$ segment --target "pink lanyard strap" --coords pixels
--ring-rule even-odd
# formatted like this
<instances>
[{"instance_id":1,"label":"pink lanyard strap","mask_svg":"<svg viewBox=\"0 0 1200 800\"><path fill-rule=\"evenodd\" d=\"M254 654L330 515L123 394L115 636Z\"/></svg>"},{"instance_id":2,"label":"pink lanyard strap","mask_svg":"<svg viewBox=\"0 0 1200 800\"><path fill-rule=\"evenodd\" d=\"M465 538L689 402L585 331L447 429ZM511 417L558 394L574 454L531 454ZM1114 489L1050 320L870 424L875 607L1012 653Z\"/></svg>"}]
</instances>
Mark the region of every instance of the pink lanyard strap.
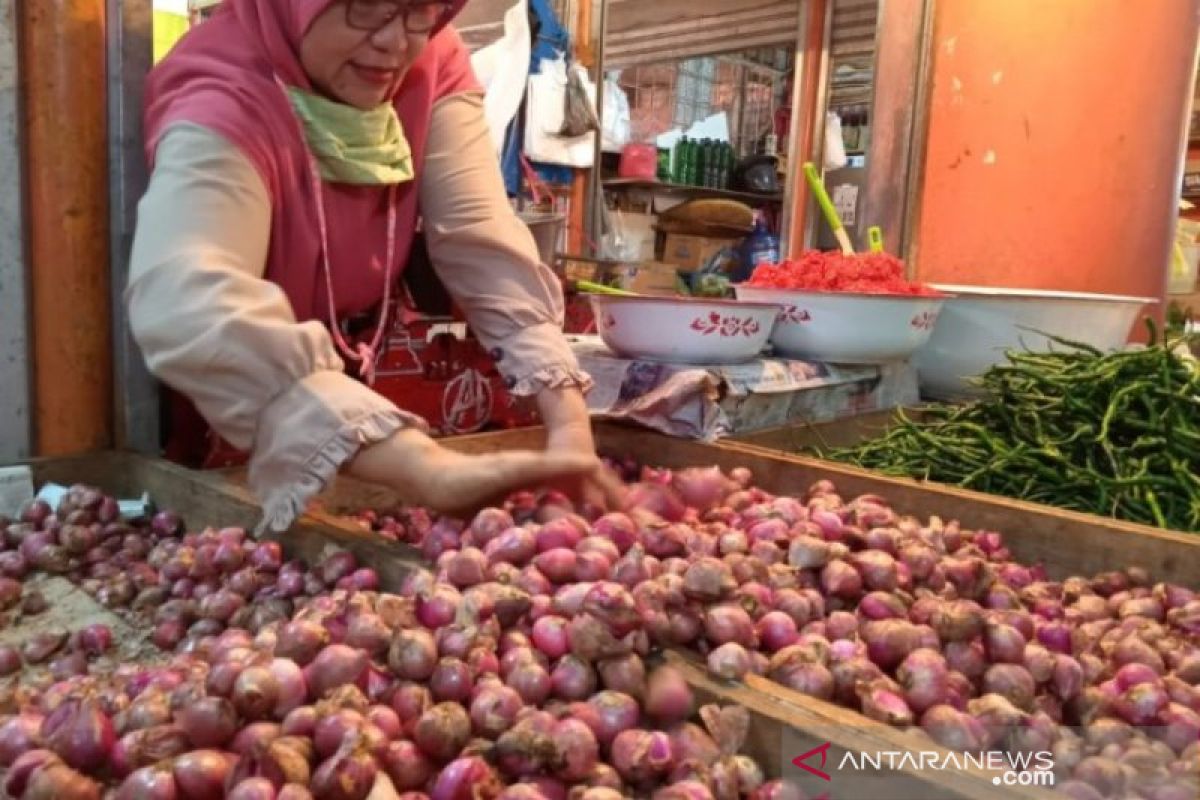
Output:
<instances>
[{"instance_id":1,"label":"pink lanyard strap","mask_svg":"<svg viewBox=\"0 0 1200 800\"><path fill-rule=\"evenodd\" d=\"M306 149L310 181L316 204L322 265L327 291L327 299L329 307L329 325L334 343L343 357L349 361L359 363L359 377L368 385L374 385L377 356L384 339L391 303L396 255L397 204L398 184L388 186L387 205L387 236L384 289L378 323L369 344L359 341L353 349L343 336L337 315L328 245L328 228L324 205L323 189L316 158ZM276 82L290 103L285 86L276 75ZM303 126L296 120L303 141L304 137Z\"/></svg>"},{"instance_id":2,"label":"pink lanyard strap","mask_svg":"<svg viewBox=\"0 0 1200 800\"><path fill-rule=\"evenodd\" d=\"M318 224L321 240L321 253L324 277L326 284L331 334L337 348L345 359L359 362L359 375L369 386L374 384L377 354L383 342L390 310L394 267L396 254L395 249L397 214L396 207L397 185L389 185L387 222L388 232L383 297L378 321L370 343L359 342L353 350L343 336L337 314L330 265L327 228L320 177L314 160L310 154L310 176L317 201Z\"/></svg>"}]
</instances>

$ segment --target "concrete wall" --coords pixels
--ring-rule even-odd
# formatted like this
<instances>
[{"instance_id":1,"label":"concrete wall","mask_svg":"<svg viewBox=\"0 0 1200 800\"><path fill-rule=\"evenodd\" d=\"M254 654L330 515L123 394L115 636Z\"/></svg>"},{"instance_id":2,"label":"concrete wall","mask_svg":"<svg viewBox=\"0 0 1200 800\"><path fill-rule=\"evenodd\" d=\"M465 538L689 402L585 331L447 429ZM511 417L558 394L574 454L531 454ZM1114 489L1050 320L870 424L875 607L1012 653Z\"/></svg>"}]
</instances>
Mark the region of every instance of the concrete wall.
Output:
<instances>
[{"instance_id":1,"label":"concrete wall","mask_svg":"<svg viewBox=\"0 0 1200 800\"><path fill-rule=\"evenodd\" d=\"M28 288L25 257L23 191L18 86L17 22L14 2L0 4L0 463L28 456L31 448L30 403Z\"/></svg>"}]
</instances>

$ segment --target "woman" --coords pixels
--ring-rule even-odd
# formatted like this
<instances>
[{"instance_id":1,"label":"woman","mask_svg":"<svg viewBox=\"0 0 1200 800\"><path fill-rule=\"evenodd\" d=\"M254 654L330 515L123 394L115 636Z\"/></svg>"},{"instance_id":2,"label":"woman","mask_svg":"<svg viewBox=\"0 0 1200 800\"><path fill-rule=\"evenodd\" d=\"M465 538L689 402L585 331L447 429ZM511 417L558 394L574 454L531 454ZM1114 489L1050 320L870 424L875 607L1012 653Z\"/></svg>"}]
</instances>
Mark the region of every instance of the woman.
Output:
<instances>
[{"instance_id":1,"label":"woman","mask_svg":"<svg viewBox=\"0 0 1200 800\"><path fill-rule=\"evenodd\" d=\"M127 298L133 333L155 375L191 399L218 435L251 453L249 481L264 503L265 525L282 531L338 470L400 489L409 499L442 511L467 510L523 485L553 482L597 503L617 500L616 481L599 467L582 393L588 385L561 333L562 292L506 200L465 47L449 23L466 1L336 0L227 0L215 16L187 35L148 78L145 121L151 183L140 205ZM469 457L450 452L425 435L421 419L401 410L344 370L370 382L378 348L397 309L396 281L408 258L420 215L434 267L517 395L534 395L550 434L546 452L513 452ZM373 309L378 316L362 341L351 342L340 326L346 318Z\"/></svg>"}]
</instances>

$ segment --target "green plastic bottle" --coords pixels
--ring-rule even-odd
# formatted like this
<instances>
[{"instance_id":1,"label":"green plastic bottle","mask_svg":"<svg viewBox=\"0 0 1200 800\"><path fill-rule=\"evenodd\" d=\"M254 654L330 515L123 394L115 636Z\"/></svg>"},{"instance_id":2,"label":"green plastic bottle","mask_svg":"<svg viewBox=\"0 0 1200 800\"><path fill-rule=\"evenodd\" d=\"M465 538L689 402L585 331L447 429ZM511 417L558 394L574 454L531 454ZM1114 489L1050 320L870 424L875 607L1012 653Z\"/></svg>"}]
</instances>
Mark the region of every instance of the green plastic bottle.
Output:
<instances>
[{"instance_id":1,"label":"green plastic bottle","mask_svg":"<svg viewBox=\"0 0 1200 800\"><path fill-rule=\"evenodd\" d=\"M687 137L683 136L676 143L674 147L671 169L671 181L677 184L681 184L685 182L686 172L687 152L689 148L689 141Z\"/></svg>"},{"instance_id":2,"label":"green plastic bottle","mask_svg":"<svg viewBox=\"0 0 1200 800\"><path fill-rule=\"evenodd\" d=\"M725 160L722 181L722 188L727 189L731 189L733 184L733 175L737 159L737 155L731 143L726 143L725 150Z\"/></svg>"},{"instance_id":3,"label":"green plastic bottle","mask_svg":"<svg viewBox=\"0 0 1200 800\"><path fill-rule=\"evenodd\" d=\"M693 140L689 144L685 160L686 169L683 183L687 185L696 186L699 173L699 166L701 149L699 140Z\"/></svg>"}]
</instances>

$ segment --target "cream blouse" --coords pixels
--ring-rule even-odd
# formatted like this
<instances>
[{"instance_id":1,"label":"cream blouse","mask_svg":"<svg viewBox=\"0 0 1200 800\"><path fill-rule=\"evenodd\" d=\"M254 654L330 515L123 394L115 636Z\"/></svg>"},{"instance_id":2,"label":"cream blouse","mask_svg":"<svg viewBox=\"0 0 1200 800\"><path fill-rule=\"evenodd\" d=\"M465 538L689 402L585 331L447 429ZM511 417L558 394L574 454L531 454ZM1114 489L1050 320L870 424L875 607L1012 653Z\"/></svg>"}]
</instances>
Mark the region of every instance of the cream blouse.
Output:
<instances>
[{"instance_id":1,"label":"cream blouse","mask_svg":"<svg viewBox=\"0 0 1200 800\"><path fill-rule=\"evenodd\" d=\"M153 374L193 400L213 429L232 444L251 451L250 484L264 504L264 526L285 530L342 465L362 447L386 439L401 427L426 424L348 375L326 328L319 321L298 322L282 289L263 278L272 211L270 195L250 160L219 134L192 123L178 123L166 132L157 149L149 189L140 204L126 297L132 330ZM527 396L547 387L590 385L561 332L564 309L561 288L550 268L540 263L535 241L508 204L478 93L449 96L435 107L418 189L433 268L466 315L473 332L494 355L514 394Z\"/></svg>"}]
</instances>

